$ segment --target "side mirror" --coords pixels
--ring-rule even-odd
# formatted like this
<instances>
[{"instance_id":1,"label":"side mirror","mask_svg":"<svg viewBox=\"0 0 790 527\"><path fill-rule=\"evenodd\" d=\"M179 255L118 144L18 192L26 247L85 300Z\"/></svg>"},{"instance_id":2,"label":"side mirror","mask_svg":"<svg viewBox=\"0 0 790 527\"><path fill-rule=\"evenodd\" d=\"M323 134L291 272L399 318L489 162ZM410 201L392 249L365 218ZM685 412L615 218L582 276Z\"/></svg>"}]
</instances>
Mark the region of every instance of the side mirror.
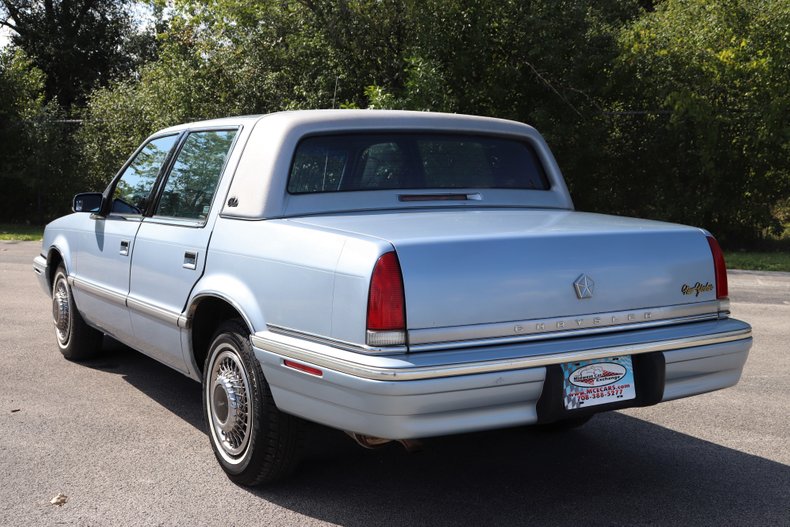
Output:
<instances>
[{"instance_id":1,"label":"side mirror","mask_svg":"<svg viewBox=\"0 0 790 527\"><path fill-rule=\"evenodd\" d=\"M73 212L83 212L98 213L101 209L103 197L102 193L94 192L90 192L86 193L80 193L75 195L73 199L72 208Z\"/></svg>"}]
</instances>

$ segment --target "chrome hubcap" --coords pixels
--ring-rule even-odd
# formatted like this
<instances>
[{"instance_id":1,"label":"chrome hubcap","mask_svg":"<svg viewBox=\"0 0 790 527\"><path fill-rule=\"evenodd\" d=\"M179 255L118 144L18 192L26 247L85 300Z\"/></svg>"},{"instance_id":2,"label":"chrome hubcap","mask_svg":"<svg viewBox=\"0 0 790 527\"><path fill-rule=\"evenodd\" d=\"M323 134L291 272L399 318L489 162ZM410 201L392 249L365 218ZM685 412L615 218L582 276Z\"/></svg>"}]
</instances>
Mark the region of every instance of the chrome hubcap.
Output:
<instances>
[{"instance_id":1,"label":"chrome hubcap","mask_svg":"<svg viewBox=\"0 0 790 527\"><path fill-rule=\"evenodd\" d=\"M213 364L211 375L212 382L207 388L206 396L209 404L210 414L214 436L224 452L231 456L240 456L245 450L249 442L251 426L251 420L249 400L249 383L246 372L235 352L228 346L219 353Z\"/></svg>"},{"instance_id":2,"label":"chrome hubcap","mask_svg":"<svg viewBox=\"0 0 790 527\"><path fill-rule=\"evenodd\" d=\"M71 320L70 313L70 294L65 279L61 276L57 281L54 288L52 302L52 309L57 338L61 345L65 345L68 341L69 337Z\"/></svg>"}]
</instances>

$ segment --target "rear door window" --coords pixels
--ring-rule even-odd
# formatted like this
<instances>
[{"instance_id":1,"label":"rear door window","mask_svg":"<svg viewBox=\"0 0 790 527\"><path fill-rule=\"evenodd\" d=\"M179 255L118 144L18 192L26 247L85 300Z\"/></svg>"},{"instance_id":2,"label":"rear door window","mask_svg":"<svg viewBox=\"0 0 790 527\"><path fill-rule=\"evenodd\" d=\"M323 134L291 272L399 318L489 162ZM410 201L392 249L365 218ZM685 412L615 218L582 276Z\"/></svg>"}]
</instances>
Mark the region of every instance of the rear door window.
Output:
<instances>
[{"instance_id":1,"label":"rear door window","mask_svg":"<svg viewBox=\"0 0 790 527\"><path fill-rule=\"evenodd\" d=\"M234 129L190 132L179 151L168 176L154 215L159 216L202 221L206 219L228 154L236 133Z\"/></svg>"}]
</instances>

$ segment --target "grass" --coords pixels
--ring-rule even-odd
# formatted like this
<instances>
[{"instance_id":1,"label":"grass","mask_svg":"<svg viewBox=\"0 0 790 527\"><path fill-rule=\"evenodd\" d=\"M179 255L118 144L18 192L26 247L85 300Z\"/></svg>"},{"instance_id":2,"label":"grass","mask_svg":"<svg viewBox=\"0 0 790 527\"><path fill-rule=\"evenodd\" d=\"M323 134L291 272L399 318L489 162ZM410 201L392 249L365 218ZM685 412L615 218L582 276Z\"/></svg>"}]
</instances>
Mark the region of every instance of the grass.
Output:
<instances>
[{"instance_id":1,"label":"grass","mask_svg":"<svg viewBox=\"0 0 790 527\"><path fill-rule=\"evenodd\" d=\"M42 239L44 227L42 226L21 225L15 224L0 224L0 240L31 241L36 241Z\"/></svg>"},{"instance_id":2,"label":"grass","mask_svg":"<svg viewBox=\"0 0 790 527\"><path fill-rule=\"evenodd\" d=\"M754 270L761 271L775 271L790 272L790 221L784 224L784 232L780 235L770 234L752 246L751 250L727 251L724 256L728 269ZM785 217L790 217L790 211L786 211Z\"/></svg>"},{"instance_id":3,"label":"grass","mask_svg":"<svg viewBox=\"0 0 790 527\"><path fill-rule=\"evenodd\" d=\"M728 269L756 270L763 271L779 271L790 272L790 252L785 251L781 252L730 252L725 254L725 259Z\"/></svg>"}]
</instances>

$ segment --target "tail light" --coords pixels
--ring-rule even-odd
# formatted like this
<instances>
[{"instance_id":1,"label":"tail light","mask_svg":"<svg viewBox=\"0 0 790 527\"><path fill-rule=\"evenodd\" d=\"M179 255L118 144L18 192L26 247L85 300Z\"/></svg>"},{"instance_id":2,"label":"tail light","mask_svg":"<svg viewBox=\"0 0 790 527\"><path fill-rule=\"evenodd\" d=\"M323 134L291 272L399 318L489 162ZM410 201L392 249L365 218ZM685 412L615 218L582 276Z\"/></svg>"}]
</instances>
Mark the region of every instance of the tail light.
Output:
<instances>
[{"instance_id":1,"label":"tail light","mask_svg":"<svg viewBox=\"0 0 790 527\"><path fill-rule=\"evenodd\" d=\"M728 286L726 266L723 253L716 239L712 236L706 236L712 253L715 270L716 292L717 299L727 299L728 295Z\"/></svg>"},{"instance_id":2,"label":"tail light","mask_svg":"<svg viewBox=\"0 0 790 527\"><path fill-rule=\"evenodd\" d=\"M382 255L378 260L373 271L370 284L367 315L367 344L372 346L393 345L404 345L406 332L405 321L405 303L403 283L400 265L395 252L389 252Z\"/></svg>"}]
</instances>

